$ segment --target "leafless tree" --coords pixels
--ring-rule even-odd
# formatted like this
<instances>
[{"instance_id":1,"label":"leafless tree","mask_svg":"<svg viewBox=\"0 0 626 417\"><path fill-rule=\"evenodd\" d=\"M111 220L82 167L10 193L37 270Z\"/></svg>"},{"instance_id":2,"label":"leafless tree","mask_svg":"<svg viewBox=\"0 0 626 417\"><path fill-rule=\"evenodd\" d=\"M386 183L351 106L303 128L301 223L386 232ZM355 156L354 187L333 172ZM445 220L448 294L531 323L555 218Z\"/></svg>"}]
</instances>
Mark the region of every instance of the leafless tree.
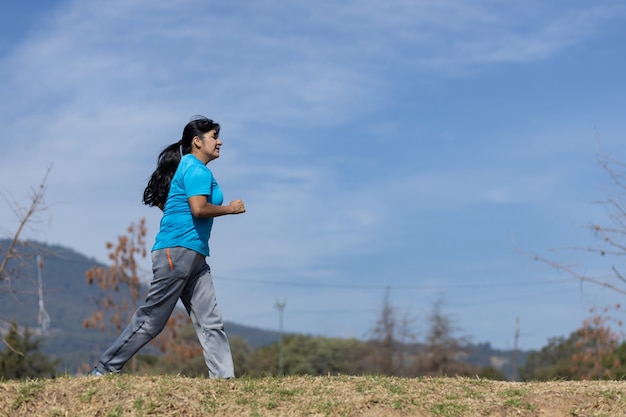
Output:
<instances>
[{"instance_id":1,"label":"leafless tree","mask_svg":"<svg viewBox=\"0 0 626 417\"><path fill-rule=\"evenodd\" d=\"M1 193L0 194L8 206L17 217L18 225L16 230L12 232L5 230L6 237L8 236L6 247L0 247L1 258L0 259L0 294L6 294L15 297L14 284L17 280L28 278L19 272L21 268L35 256L32 251L23 251L24 243L21 239L24 230L38 220L38 215L47 210L44 198L47 186L46 182L52 167L51 165L47 170L43 178L38 187L32 189L28 198L28 202L25 206L18 201L11 201L5 194ZM0 317L0 322L9 326L9 321L4 318ZM33 280L33 293L37 292L36 282L37 281Z\"/></svg>"},{"instance_id":2,"label":"leafless tree","mask_svg":"<svg viewBox=\"0 0 626 417\"><path fill-rule=\"evenodd\" d=\"M379 318L372 329L372 338L371 343L374 348L375 360L381 373L387 375L394 375L395 369L395 362L396 350L398 343L396 335L398 322L396 315L396 311L389 298L390 289L387 288L385 294L382 307Z\"/></svg>"},{"instance_id":3,"label":"leafless tree","mask_svg":"<svg viewBox=\"0 0 626 417\"><path fill-rule=\"evenodd\" d=\"M477 370L472 366L464 362L465 357L469 352L468 348L470 340L468 336L457 336L459 329L456 325L452 317L443 313L442 308L443 303L442 299L438 299L435 303L431 312L428 318L429 326L422 350L414 364L414 371L416 375L425 376L430 376L447 375L451 376L458 375L471 375Z\"/></svg>"},{"instance_id":4,"label":"leafless tree","mask_svg":"<svg viewBox=\"0 0 626 417\"><path fill-rule=\"evenodd\" d=\"M600 202L606 210L607 218L604 224L598 223L593 223L587 227L594 235L596 239L593 245L586 247L579 247L569 248L575 251L596 254L603 258L607 265L607 275L601 276L588 274L579 264L565 264L547 256L532 254L522 250L520 251L554 268L565 272L581 282L589 283L610 289L618 293L626 295L626 278L619 265L626 253L626 164L611 157L599 147L596 156L598 165L606 171L612 182L611 192L606 200Z\"/></svg>"},{"instance_id":5,"label":"leafless tree","mask_svg":"<svg viewBox=\"0 0 626 417\"><path fill-rule=\"evenodd\" d=\"M371 331L371 338L369 343L372 349L371 353L372 357L372 368L377 372L387 375L404 375L409 367L407 363L412 353L408 351L417 337L414 331L416 319L412 317L408 311L400 317L398 314L397 308L392 305L390 298L390 288L387 288L384 295L383 302L379 317L375 323Z\"/></svg>"}]
</instances>

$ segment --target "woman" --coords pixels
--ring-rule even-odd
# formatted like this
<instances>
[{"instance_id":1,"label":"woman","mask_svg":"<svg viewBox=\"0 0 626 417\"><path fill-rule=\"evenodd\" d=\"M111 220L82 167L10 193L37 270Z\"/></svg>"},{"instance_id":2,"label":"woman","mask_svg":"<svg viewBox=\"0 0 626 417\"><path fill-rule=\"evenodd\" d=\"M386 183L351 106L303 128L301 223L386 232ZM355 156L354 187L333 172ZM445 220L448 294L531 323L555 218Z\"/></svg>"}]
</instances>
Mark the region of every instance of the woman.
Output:
<instances>
[{"instance_id":1,"label":"woman","mask_svg":"<svg viewBox=\"0 0 626 417\"><path fill-rule=\"evenodd\" d=\"M232 201L226 206L222 206L223 196L221 189L206 164L219 157L222 142L219 138L220 125L205 117L196 115L184 128L181 140L163 150L159 156L157 168L152 175L144 192L143 201L145 205L161 207L163 215L152 251L153 279L144 305L137 309L126 328L103 354L91 374L96 375L120 371L124 365L137 351L161 332L180 298L191 318L201 344L205 361L211 378L234 378L234 370L230 348L216 300L210 269L206 262L209 251L208 242L214 218L223 215L245 213L245 206L241 200Z\"/></svg>"}]
</instances>

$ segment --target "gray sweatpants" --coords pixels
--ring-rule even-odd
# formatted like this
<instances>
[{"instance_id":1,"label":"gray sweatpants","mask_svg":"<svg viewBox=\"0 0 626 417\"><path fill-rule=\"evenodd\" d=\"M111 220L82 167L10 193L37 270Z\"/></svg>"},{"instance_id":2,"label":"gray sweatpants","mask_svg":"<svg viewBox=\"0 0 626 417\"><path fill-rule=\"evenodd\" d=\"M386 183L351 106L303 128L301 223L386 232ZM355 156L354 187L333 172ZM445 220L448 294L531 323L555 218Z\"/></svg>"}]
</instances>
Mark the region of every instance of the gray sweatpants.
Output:
<instances>
[{"instance_id":1,"label":"gray sweatpants","mask_svg":"<svg viewBox=\"0 0 626 417\"><path fill-rule=\"evenodd\" d=\"M102 355L95 369L102 373L119 372L127 361L147 343L158 335L164 328L180 297L190 317L201 344L205 361L211 378L234 378L234 370L229 342L224 329L221 313L217 305L213 281L204 255L182 247L152 251L153 278L144 305L136 310L127 326L113 343Z\"/></svg>"}]
</instances>

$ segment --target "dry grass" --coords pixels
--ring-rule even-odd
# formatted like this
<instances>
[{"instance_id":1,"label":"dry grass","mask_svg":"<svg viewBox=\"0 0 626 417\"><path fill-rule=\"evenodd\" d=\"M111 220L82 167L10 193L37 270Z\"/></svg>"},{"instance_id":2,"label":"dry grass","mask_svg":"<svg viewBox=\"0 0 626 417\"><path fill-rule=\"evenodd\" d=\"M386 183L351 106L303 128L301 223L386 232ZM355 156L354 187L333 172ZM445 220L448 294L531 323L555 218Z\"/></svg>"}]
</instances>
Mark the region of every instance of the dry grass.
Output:
<instances>
[{"instance_id":1,"label":"dry grass","mask_svg":"<svg viewBox=\"0 0 626 417\"><path fill-rule=\"evenodd\" d=\"M611 381L514 383L464 378L425 378L409 379L375 376L349 377L297 377L223 380L162 376L108 375L104 377L63 377L51 380L11 381L0 382L0 416L70 417L173 416L193 417L210 415L219 416L442 416L626 416L626 382Z\"/></svg>"}]
</instances>

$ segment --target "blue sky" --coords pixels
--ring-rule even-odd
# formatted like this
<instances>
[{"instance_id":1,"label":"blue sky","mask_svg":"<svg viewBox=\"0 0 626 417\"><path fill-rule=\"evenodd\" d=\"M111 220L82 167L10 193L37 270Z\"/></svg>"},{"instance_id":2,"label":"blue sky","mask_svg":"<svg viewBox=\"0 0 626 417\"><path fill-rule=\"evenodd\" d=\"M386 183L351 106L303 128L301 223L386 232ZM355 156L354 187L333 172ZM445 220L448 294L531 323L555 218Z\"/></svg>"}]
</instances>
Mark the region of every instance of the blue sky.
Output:
<instances>
[{"instance_id":1,"label":"blue sky","mask_svg":"<svg viewBox=\"0 0 626 417\"><path fill-rule=\"evenodd\" d=\"M554 249L595 244L587 225L607 220L599 201L607 197L612 182L596 162L597 138L610 156L626 161L621 141L626 130L625 60L626 6L620 1L380 1L244 1L229 3L210 1L117 0L5 2L0 7L0 192L11 201L24 202L30 188L36 186L52 163L46 199L50 207L26 233L25 237L69 247L105 262L105 241L113 241L130 223L146 217L151 246L161 212L141 205L141 195L161 148L178 140L185 124L194 114L203 114L222 124L222 157L210 164L228 199L243 198L247 214L220 218L215 222L210 260L225 320L270 329L279 327L275 301L285 301L284 330L336 337L366 337L378 315L386 287L399 313L415 317L418 337L427 332L427 315L438 298L464 334L499 348L513 348L516 318L520 320L520 349L539 349L553 336L566 336L580 326L590 307L601 308L620 299L619 294L579 282L520 253L519 248L570 263L597 277L607 273L609 265L579 252ZM4 234L14 231L18 222L6 203L0 209Z\"/></svg>"}]
</instances>

